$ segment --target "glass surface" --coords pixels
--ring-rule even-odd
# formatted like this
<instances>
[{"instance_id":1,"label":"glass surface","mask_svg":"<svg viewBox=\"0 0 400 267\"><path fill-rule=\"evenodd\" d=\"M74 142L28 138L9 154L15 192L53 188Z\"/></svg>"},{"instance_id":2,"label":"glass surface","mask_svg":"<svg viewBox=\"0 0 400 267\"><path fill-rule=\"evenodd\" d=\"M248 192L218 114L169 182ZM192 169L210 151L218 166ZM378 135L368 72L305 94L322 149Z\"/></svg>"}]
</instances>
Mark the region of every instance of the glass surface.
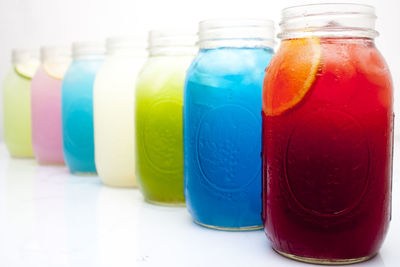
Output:
<instances>
[{"instance_id":1,"label":"glass surface","mask_svg":"<svg viewBox=\"0 0 400 267\"><path fill-rule=\"evenodd\" d=\"M178 205L184 203L183 184L183 152L182 119L183 91L185 73L193 57L189 56L155 56L149 58L139 75L136 90L136 133L137 147L136 151L137 175L139 186L147 201L159 204L174 204Z\"/></svg>"},{"instance_id":2,"label":"glass surface","mask_svg":"<svg viewBox=\"0 0 400 267\"><path fill-rule=\"evenodd\" d=\"M184 106L184 149L185 195L188 208L195 221L202 225L213 228L231 230L250 230L262 224L261 215L261 117L260 113L261 107L262 82L264 77L264 72L274 52L267 48L227 48L222 47L214 49L201 49L188 71L185 89Z\"/></svg>"},{"instance_id":3,"label":"glass surface","mask_svg":"<svg viewBox=\"0 0 400 267\"><path fill-rule=\"evenodd\" d=\"M64 164L62 148L62 136L61 113L61 79L56 79L45 72L42 65L38 70L31 82L31 105L32 127L32 139L35 158L42 164Z\"/></svg>"},{"instance_id":4,"label":"glass surface","mask_svg":"<svg viewBox=\"0 0 400 267\"><path fill-rule=\"evenodd\" d=\"M129 55L122 55L118 56L107 56L96 77L93 94L94 114L95 154L95 161L98 174L103 183L107 185L121 187L136 187L137 185L135 170L135 150L134 119L135 86L137 75L144 62L145 57L137 57Z\"/></svg>"},{"instance_id":5,"label":"glass surface","mask_svg":"<svg viewBox=\"0 0 400 267\"><path fill-rule=\"evenodd\" d=\"M272 60L266 75L263 97L263 218L266 232L274 249L287 256L299 260L329 264L357 262L377 253L385 237L390 220L393 121L393 92L390 74L386 63L376 48L372 39L362 38L307 38L283 40L280 49ZM307 80L298 78L309 72ZM288 54L297 54L297 58L289 58ZM308 65L316 71L306 71ZM314 51L312 57L305 54ZM312 60L316 60L317 65L313 66ZM290 61L281 60L288 57Z\"/></svg>"},{"instance_id":6,"label":"glass surface","mask_svg":"<svg viewBox=\"0 0 400 267\"><path fill-rule=\"evenodd\" d=\"M63 79L62 86L62 117L63 151L65 161L71 172L78 173L96 173L94 154L93 109L93 90L94 80L97 72L104 60L100 59L85 60L85 59L73 61Z\"/></svg>"},{"instance_id":7,"label":"glass surface","mask_svg":"<svg viewBox=\"0 0 400 267\"><path fill-rule=\"evenodd\" d=\"M15 157L33 157L31 130L31 114L30 91L30 87L31 79L23 76L16 71L14 66L9 72L4 81L3 86L4 123L5 143L10 154Z\"/></svg>"}]
</instances>

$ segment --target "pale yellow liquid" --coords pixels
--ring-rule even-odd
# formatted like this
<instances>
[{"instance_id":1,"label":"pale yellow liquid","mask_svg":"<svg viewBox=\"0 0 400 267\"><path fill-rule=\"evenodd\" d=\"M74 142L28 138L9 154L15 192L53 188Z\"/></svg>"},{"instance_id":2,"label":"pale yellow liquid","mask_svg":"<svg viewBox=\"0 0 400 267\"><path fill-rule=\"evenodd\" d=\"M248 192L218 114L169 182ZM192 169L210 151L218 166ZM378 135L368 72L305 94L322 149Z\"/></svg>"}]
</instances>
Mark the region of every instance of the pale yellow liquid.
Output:
<instances>
[{"instance_id":1,"label":"pale yellow liquid","mask_svg":"<svg viewBox=\"0 0 400 267\"><path fill-rule=\"evenodd\" d=\"M136 77L141 67L144 62L145 58L126 58L112 57L106 59L96 77L93 94L95 161L98 174L103 183L110 186L119 187L137 187L135 171L135 148L134 125L134 90L136 82Z\"/></svg>"},{"instance_id":2,"label":"pale yellow liquid","mask_svg":"<svg viewBox=\"0 0 400 267\"><path fill-rule=\"evenodd\" d=\"M6 77L3 86L4 125L5 140L9 153L14 157L33 157L31 130L31 113L30 90L30 84L31 80L20 75L19 75L13 67Z\"/></svg>"}]
</instances>

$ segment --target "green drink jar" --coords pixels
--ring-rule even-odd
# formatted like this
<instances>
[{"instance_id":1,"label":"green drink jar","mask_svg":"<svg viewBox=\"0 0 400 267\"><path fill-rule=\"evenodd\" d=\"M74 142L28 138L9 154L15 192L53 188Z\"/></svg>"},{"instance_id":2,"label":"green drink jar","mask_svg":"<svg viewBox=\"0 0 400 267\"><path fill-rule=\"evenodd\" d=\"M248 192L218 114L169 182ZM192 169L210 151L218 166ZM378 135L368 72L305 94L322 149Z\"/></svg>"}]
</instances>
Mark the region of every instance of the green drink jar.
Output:
<instances>
[{"instance_id":1,"label":"green drink jar","mask_svg":"<svg viewBox=\"0 0 400 267\"><path fill-rule=\"evenodd\" d=\"M32 130L31 123L31 80L39 66L39 51L22 49L14 49L12 52L12 67L5 79L3 84L4 126L5 142L10 155L14 157L29 158L34 157L32 145L32 138L31 134Z\"/></svg>"},{"instance_id":2,"label":"green drink jar","mask_svg":"<svg viewBox=\"0 0 400 267\"><path fill-rule=\"evenodd\" d=\"M136 88L136 108L135 112L136 120L136 171L139 187L146 201L154 204L179 206L184 204L183 179L183 132L182 121L183 91L185 75L188 68L197 51L195 46L196 36L185 32L165 31L151 31L149 35L149 57L138 76Z\"/></svg>"}]
</instances>

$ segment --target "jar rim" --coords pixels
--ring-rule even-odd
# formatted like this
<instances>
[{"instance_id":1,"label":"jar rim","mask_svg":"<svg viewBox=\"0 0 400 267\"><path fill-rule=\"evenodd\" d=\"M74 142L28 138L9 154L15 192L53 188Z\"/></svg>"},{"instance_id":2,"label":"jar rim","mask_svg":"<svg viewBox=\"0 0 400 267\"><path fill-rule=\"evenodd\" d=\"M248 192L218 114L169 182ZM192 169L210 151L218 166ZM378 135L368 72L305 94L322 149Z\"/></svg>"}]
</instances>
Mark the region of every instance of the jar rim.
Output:
<instances>
[{"instance_id":1,"label":"jar rim","mask_svg":"<svg viewBox=\"0 0 400 267\"><path fill-rule=\"evenodd\" d=\"M112 47L119 48L133 48L144 49L146 46L146 42L145 38L141 38L133 35L123 35L119 36L113 36L106 38L105 44L107 49Z\"/></svg>"},{"instance_id":2,"label":"jar rim","mask_svg":"<svg viewBox=\"0 0 400 267\"><path fill-rule=\"evenodd\" d=\"M196 37L195 32L187 28L179 29L174 29L170 28L168 29L155 29L150 31L148 36L149 48L154 47L177 46L189 46L193 47L196 43Z\"/></svg>"},{"instance_id":3,"label":"jar rim","mask_svg":"<svg viewBox=\"0 0 400 267\"><path fill-rule=\"evenodd\" d=\"M296 5L284 8L281 12L283 17L290 15L297 11L298 12L302 12L302 16L303 15L307 15L312 9L318 10L320 8L335 7L338 11L335 13L350 13L348 12L355 13L353 12L362 13L372 13L375 17L375 10L374 6L366 4L360 3L346 3L342 2L344 3L316 3L300 5ZM351 7L352 9L347 12L345 11L346 7ZM311 13L314 15L315 11ZM304 11L305 10L302 11L302 9L307 9ZM360 9L355 11L354 9ZM360 11L364 10L364 12Z\"/></svg>"},{"instance_id":4,"label":"jar rim","mask_svg":"<svg viewBox=\"0 0 400 267\"><path fill-rule=\"evenodd\" d=\"M205 30L208 29L223 28L236 27L251 26L266 27L274 27L274 23L273 21L269 19L253 18L241 18L237 19L233 18L223 18L221 19L211 19L203 20L199 22L199 31Z\"/></svg>"},{"instance_id":5,"label":"jar rim","mask_svg":"<svg viewBox=\"0 0 400 267\"><path fill-rule=\"evenodd\" d=\"M322 3L318 4L311 4L291 6L283 9L281 13L282 18L279 24L282 31L278 35L279 38L286 39L311 36L322 37L357 37L374 38L379 35L375 28L375 23L376 19L375 8L371 5L355 3Z\"/></svg>"}]
</instances>

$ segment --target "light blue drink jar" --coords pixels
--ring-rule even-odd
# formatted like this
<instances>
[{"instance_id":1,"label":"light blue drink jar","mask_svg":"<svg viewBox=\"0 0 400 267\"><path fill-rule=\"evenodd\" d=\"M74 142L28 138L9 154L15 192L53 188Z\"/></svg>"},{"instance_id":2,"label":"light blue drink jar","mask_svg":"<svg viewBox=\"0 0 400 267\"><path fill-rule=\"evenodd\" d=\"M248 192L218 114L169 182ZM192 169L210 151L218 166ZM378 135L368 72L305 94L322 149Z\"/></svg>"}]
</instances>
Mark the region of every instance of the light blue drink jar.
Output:
<instances>
[{"instance_id":1,"label":"light blue drink jar","mask_svg":"<svg viewBox=\"0 0 400 267\"><path fill-rule=\"evenodd\" d=\"M63 153L66 164L72 173L96 173L94 154L93 112L93 89L95 77L104 59L105 47L103 43L91 42L78 42L73 44L73 61L63 79L62 84L62 119Z\"/></svg>"},{"instance_id":2,"label":"light blue drink jar","mask_svg":"<svg viewBox=\"0 0 400 267\"><path fill-rule=\"evenodd\" d=\"M261 122L262 88L265 70L273 54L274 36L273 22L269 20L247 19L243 20L208 20L199 23L199 52L187 72L184 95L183 123L184 133L184 177L185 197L188 209L196 223L211 228L225 230L253 230L262 228L261 206Z\"/></svg>"}]
</instances>

